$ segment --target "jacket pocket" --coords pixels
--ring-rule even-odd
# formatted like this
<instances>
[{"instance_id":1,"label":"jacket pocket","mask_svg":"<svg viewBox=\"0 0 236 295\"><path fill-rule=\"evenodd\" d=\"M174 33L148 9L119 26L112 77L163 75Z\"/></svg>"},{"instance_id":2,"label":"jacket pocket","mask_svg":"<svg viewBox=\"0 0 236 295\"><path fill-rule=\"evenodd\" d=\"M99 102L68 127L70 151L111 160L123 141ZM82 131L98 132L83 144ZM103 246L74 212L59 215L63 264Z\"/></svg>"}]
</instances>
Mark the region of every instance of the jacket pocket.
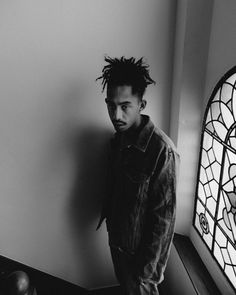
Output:
<instances>
[{"instance_id":1,"label":"jacket pocket","mask_svg":"<svg viewBox=\"0 0 236 295\"><path fill-rule=\"evenodd\" d=\"M130 206L134 206L134 210L138 204L143 197L144 187L146 182L148 178L147 175L141 172L133 170L125 170L124 173L124 190L125 196Z\"/></svg>"}]
</instances>

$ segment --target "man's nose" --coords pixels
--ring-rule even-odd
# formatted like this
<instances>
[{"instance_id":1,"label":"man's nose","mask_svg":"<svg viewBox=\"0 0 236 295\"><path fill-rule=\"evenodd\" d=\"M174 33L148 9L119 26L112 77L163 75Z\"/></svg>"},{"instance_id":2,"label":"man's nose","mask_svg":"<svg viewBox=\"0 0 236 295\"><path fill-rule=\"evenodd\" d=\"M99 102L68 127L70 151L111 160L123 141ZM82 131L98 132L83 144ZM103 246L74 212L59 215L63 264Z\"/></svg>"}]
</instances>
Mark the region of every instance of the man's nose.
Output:
<instances>
[{"instance_id":1,"label":"man's nose","mask_svg":"<svg viewBox=\"0 0 236 295\"><path fill-rule=\"evenodd\" d=\"M119 120L122 118L122 113L121 108L117 107L114 113L114 119L118 121Z\"/></svg>"}]
</instances>

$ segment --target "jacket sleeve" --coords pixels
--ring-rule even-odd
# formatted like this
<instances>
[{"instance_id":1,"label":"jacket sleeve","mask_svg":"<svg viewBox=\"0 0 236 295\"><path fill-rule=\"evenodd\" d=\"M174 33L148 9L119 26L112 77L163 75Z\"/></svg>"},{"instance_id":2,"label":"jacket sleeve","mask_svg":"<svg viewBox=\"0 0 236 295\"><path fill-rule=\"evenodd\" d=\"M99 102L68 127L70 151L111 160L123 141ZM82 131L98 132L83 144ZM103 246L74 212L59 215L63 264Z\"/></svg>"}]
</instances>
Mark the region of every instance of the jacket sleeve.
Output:
<instances>
[{"instance_id":1,"label":"jacket sleeve","mask_svg":"<svg viewBox=\"0 0 236 295\"><path fill-rule=\"evenodd\" d=\"M144 281L154 277L155 272L155 279L157 282L161 282L163 278L163 274L169 254L171 244L174 232L174 228L176 207L176 177L179 157L177 153L176 153L170 148L165 147L162 151L157 163L153 176L151 178L148 193L147 218L143 238L137 259L139 280Z\"/></svg>"}]
</instances>

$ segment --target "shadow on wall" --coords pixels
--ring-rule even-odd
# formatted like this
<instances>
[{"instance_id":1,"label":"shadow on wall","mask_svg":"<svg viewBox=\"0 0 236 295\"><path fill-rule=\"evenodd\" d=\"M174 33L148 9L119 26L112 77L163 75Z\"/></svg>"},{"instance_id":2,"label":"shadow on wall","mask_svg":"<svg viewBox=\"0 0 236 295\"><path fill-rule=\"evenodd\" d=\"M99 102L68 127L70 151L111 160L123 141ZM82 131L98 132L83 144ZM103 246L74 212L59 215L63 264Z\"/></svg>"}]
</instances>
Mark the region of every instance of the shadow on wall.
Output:
<instances>
[{"instance_id":1,"label":"shadow on wall","mask_svg":"<svg viewBox=\"0 0 236 295\"><path fill-rule=\"evenodd\" d=\"M96 228L99 218L105 191L105 187L107 160L107 151L109 139L112 136L111 131L105 130L96 126L90 126L81 130L74 143L74 160L76 164L76 170L75 177L70 196L69 211L70 222L73 233L73 237L75 240L75 246L78 253L78 259L75 263L80 265L80 268L83 269L82 280L85 285L91 285L101 284L101 281L106 281L107 277L106 270L104 266L104 248L100 245L107 242L105 241L98 243L100 233L96 232Z\"/></svg>"}]
</instances>

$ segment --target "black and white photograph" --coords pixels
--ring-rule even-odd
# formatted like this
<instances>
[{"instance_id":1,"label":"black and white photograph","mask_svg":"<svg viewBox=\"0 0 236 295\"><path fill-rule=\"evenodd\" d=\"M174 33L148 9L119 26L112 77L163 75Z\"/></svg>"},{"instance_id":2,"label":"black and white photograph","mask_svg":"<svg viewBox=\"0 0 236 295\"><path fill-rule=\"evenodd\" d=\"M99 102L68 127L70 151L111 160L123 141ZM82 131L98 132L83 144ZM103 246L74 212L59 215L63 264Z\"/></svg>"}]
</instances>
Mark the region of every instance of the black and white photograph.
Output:
<instances>
[{"instance_id":1,"label":"black and white photograph","mask_svg":"<svg viewBox=\"0 0 236 295\"><path fill-rule=\"evenodd\" d=\"M236 295L236 0L49 0L0 0L0 295Z\"/></svg>"}]
</instances>

